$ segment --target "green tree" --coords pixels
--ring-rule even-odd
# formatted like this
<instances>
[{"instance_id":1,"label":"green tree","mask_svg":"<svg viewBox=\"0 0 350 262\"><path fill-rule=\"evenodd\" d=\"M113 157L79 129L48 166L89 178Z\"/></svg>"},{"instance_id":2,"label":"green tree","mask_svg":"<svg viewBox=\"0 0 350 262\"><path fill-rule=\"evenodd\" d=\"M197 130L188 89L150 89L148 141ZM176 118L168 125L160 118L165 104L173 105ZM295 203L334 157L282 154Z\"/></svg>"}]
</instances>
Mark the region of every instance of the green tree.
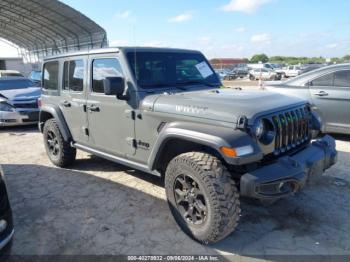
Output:
<instances>
[{"instance_id":1,"label":"green tree","mask_svg":"<svg viewBox=\"0 0 350 262\"><path fill-rule=\"evenodd\" d=\"M345 62L350 62L350 55L347 55L343 57L342 60Z\"/></svg>"},{"instance_id":2,"label":"green tree","mask_svg":"<svg viewBox=\"0 0 350 262\"><path fill-rule=\"evenodd\" d=\"M331 58L331 63L341 63L342 61L342 59L335 57L333 58Z\"/></svg>"},{"instance_id":3,"label":"green tree","mask_svg":"<svg viewBox=\"0 0 350 262\"><path fill-rule=\"evenodd\" d=\"M306 57L293 57L285 56L273 56L275 57L270 57L269 61L272 63L276 63L292 65L302 64L313 63L325 63L326 59L322 57L314 57L310 58Z\"/></svg>"},{"instance_id":4,"label":"green tree","mask_svg":"<svg viewBox=\"0 0 350 262\"><path fill-rule=\"evenodd\" d=\"M255 55L251 58L250 63L260 63L258 62L267 63L269 61L269 57L265 54L257 54Z\"/></svg>"}]
</instances>

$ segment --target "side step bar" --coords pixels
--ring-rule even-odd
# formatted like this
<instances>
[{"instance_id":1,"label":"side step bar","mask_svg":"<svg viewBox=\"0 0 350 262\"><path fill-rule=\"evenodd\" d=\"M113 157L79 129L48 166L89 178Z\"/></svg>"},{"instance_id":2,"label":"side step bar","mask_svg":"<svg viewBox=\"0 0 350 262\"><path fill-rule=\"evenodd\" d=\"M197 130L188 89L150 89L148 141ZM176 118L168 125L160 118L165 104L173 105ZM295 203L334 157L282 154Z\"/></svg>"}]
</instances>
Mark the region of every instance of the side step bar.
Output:
<instances>
[{"instance_id":1,"label":"side step bar","mask_svg":"<svg viewBox=\"0 0 350 262\"><path fill-rule=\"evenodd\" d=\"M72 143L72 146L83 151L87 152L100 157L111 161L120 164L124 165L143 172L151 174L156 176L161 177L161 175L158 171L154 170L150 170L148 166L123 158L118 157L89 147L80 144L74 143Z\"/></svg>"}]
</instances>

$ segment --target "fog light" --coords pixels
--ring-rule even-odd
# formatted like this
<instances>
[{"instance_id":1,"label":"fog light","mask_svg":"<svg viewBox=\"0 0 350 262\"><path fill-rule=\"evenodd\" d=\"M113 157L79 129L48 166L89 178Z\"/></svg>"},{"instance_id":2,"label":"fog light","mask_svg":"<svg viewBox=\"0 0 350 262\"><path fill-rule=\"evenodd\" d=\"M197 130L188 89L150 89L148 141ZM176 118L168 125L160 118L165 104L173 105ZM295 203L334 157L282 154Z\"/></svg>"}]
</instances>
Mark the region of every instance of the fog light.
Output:
<instances>
[{"instance_id":1,"label":"fog light","mask_svg":"<svg viewBox=\"0 0 350 262\"><path fill-rule=\"evenodd\" d=\"M282 193L282 190L285 184L284 182L281 182L278 187L280 193L281 191Z\"/></svg>"},{"instance_id":2,"label":"fog light","mask_svg":"<svg viewBox=\"0 0 350 262\"><path fill-rule=\"evenodd\" d=\"M4 232L7 227L7 222L5 220L1 220L0 223L0 234L1 232L2 234L3 230Z\"/></svg>"}]
</instances>

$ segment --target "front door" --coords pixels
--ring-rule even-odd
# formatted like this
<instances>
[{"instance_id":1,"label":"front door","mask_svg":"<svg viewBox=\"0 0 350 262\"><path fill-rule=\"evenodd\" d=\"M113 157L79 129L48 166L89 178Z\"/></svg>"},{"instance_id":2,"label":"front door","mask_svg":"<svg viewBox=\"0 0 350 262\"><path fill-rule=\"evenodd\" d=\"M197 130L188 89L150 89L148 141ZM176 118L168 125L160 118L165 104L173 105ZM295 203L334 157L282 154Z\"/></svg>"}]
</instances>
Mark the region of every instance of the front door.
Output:
<instances>
[{"instance_id":1,"label":"front door","mask_svg":"<svg viewBox=\"0 0 350 262\"><path fill-rule=\"evenodd\" d=\"M109 57L97 55L89 57L90 71L90 85L87 103L87 111L89 127L89 142L90 146L102 152L111 154L115 156L122 156L135 155L135 150L133 142L134 136L134 120L132 116L132 109L127 100L121 100L114 96L108 96L104 94L104 89L103 82L106 77L124 77L123 70L117 56Z\"/></svg>"},{"instance_id":2,"label":"front door","mask_svg":"<svg viewBox=\"0 0 350 262\"><path fill-rule=\"evenodd\" d=\"M87 130L87 118L85 110L86 102L85 88L86 86L85 76L87 67L87 58L82 57L80 58L74 58L74 60L70 60L64 61L63 68L63 76L61 96L60 107L70 129L74 141L80 143L85 143L88 141Z\"/></svg>"},{"instance_id":3,"label":"front door","mask_svg":"<svg viewBox=\"0 0 350 262\"><path fill-rule=\"evenodd\" d=\"M310 82L310 90L313 102L317 108L326 126L326 132L348 132L350 125L350 112L349 108L350 100L350 70L342 70L322 76Z\"/></svg>"}]
</instances>

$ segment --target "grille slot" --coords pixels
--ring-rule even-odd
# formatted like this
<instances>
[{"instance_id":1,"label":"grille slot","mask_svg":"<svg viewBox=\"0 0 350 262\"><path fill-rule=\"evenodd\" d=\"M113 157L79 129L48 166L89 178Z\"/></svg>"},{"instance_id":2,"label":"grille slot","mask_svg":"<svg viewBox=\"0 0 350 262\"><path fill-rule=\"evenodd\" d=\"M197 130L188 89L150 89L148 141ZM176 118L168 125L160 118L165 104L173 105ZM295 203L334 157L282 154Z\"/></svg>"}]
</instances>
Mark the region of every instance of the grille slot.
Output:
<instances>
[{"instance_id":1,"label":"grille slot","mask_svg":"<svg viewBox=\"0 0 350 262\"><path fill-rule=\"evenodd\" d=\"M37 109L38 107L38 103L36 102L34 103L14 103L13 105L14 107L19 109L19 108L23 109L21 108L30 109Z\"/></svg>"},{"instance_id":2,"label":"grille slot","mask_svg":"<svg viewBox=\"0 0 350 262\"><path fill-rule=\"evenodd\" d=\"M278 155L286 152L301 145L310 140L309 123L309 119L310 115L306 106L301 108L299 108L274 115L271 118L275 128L276 133L275 140L275 150L274 154Z\"/></svg>"}]
</instances>

